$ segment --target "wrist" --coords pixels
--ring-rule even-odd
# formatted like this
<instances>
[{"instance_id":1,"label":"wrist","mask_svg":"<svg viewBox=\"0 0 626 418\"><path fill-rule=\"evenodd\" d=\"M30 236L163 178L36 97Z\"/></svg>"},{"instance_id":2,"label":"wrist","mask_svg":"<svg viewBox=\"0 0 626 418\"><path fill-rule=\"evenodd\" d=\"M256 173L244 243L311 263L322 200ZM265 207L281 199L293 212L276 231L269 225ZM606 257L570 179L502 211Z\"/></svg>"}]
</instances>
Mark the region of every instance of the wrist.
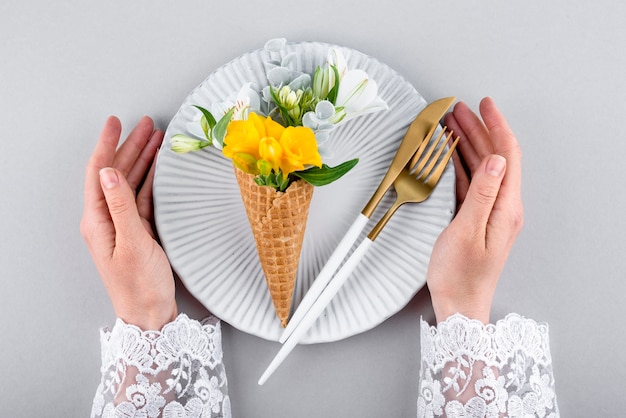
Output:
<instances>
[{"instance_id":1,"label":"wrist","mask_svg":"<svg viewBox=\"0 0 626 418\"><path fill-rule=\"evenodd\" d=\"M167 324L175 320L178 315L177 305L174 301L171 306L167 308L151 309L144 309L138 308L131 311L123 312L116 312L116 315L127 324L135 325L144 331L159 331Z\"/></svg>"},{"instance_id":2,"label":"wrist","mask_svg":"<svg viewBox=\"0 0 626 418\"><path fill-rule=\"evenodd\" d=\"M477 303L472 304L449 301L438 300L434 297L432 301L436 322L439 323L444 321L455 314L460 314L470 319L475 319L480 321L484 324L488 324L490 321L490 311L491 303Z\"/></svg>"}]
</instances>

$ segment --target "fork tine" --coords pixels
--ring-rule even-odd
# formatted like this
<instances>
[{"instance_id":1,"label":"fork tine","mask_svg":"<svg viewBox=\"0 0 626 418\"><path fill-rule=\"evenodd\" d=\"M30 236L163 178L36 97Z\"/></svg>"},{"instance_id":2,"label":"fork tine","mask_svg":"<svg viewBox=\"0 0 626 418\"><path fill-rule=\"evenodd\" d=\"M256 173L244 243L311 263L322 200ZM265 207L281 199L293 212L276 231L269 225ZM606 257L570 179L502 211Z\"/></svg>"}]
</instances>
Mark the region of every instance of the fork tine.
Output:
<instances>
[{"instance_id":1,"label":"fork tine","mask_svg":"<svg viewBox=\"0 0 626 418\"><path fill-rule=\"evenodd\" d=\"M446 149L445 144L448 143L453 133L454 132L450 130L444 141L443 134L446 131L447 127L444 127L442 132L433 146L433 148L438 148L437 152L431 159L429 155L430 164L424 169L422 173L418 179L421 181L425 181L428 177L432 171L444 150ZM419 171L416 171L416 174L419 174ZM426 160L422 162L424 163L425 165Z\"/></svg>"},{"instance_id":2,"label":"fork tine","mask_svg":"<svg viewBox=\"0 0 626 418\"><path fill-rule=\"evenodd\" d=\"M447 152L439 164L426 183L433 188L437 184L441 177L448 163L451 158L456 147L460 139L460 136L457 136L453 143L449 148Z\"/></svg>"},{"instance_id":3,"label":"fork tine","mask_svg":"<svg viewBox=\"0 0 626 418\"><path fill-rule=\"evenodd\" d=\"M428 149L428 151L422 159L422 155L426 149L429 143L431 143L430 138L425 138L420 145L419 149L416 152L407 167L411 170L413 167L415 173L418 174L422 170L440 139L445 132L445 127L439 134L437 138L431 145Z\"/></svg>"}]
</instances>

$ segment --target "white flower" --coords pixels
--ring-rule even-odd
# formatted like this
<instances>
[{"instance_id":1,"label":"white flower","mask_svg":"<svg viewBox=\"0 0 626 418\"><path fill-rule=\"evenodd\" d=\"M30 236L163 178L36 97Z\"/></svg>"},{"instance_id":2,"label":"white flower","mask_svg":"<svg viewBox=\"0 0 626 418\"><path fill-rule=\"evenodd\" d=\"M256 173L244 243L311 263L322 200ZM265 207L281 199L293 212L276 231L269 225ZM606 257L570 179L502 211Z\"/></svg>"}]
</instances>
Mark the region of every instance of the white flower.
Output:
<instances>
[{"instance_id":1,"label":"white flower","mask_svg":"<svg viewBox=\"0 0 626 418\"><path fill-rule=\"evenodd\" d=\"M388 105L382 98L378 96L378 87L376 81L370 78L365 71L357 69L358 70L348 70L343 77L341 77L335 106L337 111L331 120L334 123L343 122L358 116L388 109Z\"/></svg>"},{"instance_id":2,"label":"white flower","mask_svg":"<svg viewBox=\"0 0 626 418\"><path fill-rule=\"evenodd\" d=\"M328 53L327 60L329 67L328 80L324 80L332 89L335 83L339 83L338 94L335 102L336 114L331 118L331 122L336 124L353 118L362 115L388 109L388 105L382 98L378 96L378 87L376 81L371 79L365 71L357 69L353 70L348 69L346 60L342 53L337 49L333 48ZM339 80L335 80L335 75L331 65L336 68Z\"/></svg>"},{"instance_id":3,"label":"white flower","mask_svg":"<svg viewBox=\"0 0 626 418\"><path fill-rule=\"evenodd\" d=\"M251 88L252 84L253 83L249 82L244 84L239 91L228 96L224 102L215 103L212 107L211 112L217 121L228 112L231 108L235 107L235 111L232 120L243 120L247 119L248 113L251 112L260 113L260 98L257 92Z\"/></svg>"},{"instance_id":4,"label":"white flower","mask_svg":"<svg viewBox=\"0 0 626 418\"><path fill-rule=\"evenodd\" d=\"M209 111L218 122L231 108L235 108L232 118L232 120L245 120L250 112L262 114L261 109L260 97L258 93L252 89L250 82L243 85L237 93L230 94L225 101L211 104ZM211 139L211 135L203 130L201 122L203 114L198 108L196 113L192 120L186 124L187 131L191 134L183 143L176 143L182 150L177 152L187 152L196 151L206 146L204 143L202 147L197 148L198 144L190 140L194 138L202 138L207 140ZM212 145L221 151L222 147L219 141L212 141Z\"/></svg>"}]
</instances>

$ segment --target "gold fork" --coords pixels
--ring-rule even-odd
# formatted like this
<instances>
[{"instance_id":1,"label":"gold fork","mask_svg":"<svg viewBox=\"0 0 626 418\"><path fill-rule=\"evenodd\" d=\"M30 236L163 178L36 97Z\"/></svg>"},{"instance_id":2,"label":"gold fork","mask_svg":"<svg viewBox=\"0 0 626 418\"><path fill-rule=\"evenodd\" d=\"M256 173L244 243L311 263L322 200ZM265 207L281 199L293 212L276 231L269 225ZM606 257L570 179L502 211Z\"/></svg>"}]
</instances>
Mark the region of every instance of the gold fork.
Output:
<instances>
[{"instance_id":1,"label":"gold fork","mask_svg":"<svg viewBox=\"0 0 626 418\"><path fill-rule=\"evenodd\" d=\"M393 183L397 196L395 201L385 214L368 235L359 245L325 288L284 343L278 353L260 378L257 384L262 385L280 365L314 323L342 286L368 250L391 217L401 205L411 202L415 203L422 202L430 196L441 178L459 140L458 136L441 159L441 156L453 132L445 136L446 128L445 126L434 141L424 140L410 161Z\"/></svg>"},{"instance_id":2,"label":"gold fork","mask_svg":"<svg viewBox=\"0 0 626 418\"><path fill-rule=\"evenodd\" d=\"M368 235L369 240L374 241L397 209L405 203L419 203L425 201L432 193L441 178L446 167L459 141L458 135L444 156L440 161L441 155L453 134L451 129L446 136L447 127L444 126L436 139L428 147L429 141L423 141L410 162L401 172L393 183L396 194L395 201Z\"/></svg>"}]
</instances>

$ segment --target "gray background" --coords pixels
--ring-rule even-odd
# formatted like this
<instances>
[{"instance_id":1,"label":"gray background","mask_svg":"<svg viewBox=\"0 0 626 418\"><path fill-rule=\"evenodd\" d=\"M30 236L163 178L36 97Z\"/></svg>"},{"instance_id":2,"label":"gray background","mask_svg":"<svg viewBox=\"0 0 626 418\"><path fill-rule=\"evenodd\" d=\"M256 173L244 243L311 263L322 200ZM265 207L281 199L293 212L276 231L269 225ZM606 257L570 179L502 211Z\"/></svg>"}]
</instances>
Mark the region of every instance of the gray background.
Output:
<instances>
[{"instance_id":1,"label":"gray background","mask_svg":"<svg viewBox=\"0 0 626 418\"><path fill-rule=\"evenodd\" d=\"M118 114L128 132L144 113L153 116L163 129L188 93L218 66L277 37L342 44L378 58L405 76L428 101L453 94L475 108L481 96L492 95L519 137L524 154L525 227L513 251L495 297L493 319L512 311L549 323L559 403L564 417L619 416L624 410L626 356L621 321L626 315L625 199L622 168L626 145L620 126L624 118L626 59L626 5L619 1L407 1L403 2L318 0L305 3L270 0L262 2L210 1L4 1L0 3L0 242L0 416L6 417L87 417L99 376L99 327L112 324L115 315L79 233L84 168L106 116ZM298 348L263 388L255 383L279 346L224 326L224 348L235 417L414 417L419 351L419 317L432 318L429 296L425 289L402 311L372 331L339 342ZM199 319L205 312L179 285L181 310Z\"/></svg>"}]
</instances>

